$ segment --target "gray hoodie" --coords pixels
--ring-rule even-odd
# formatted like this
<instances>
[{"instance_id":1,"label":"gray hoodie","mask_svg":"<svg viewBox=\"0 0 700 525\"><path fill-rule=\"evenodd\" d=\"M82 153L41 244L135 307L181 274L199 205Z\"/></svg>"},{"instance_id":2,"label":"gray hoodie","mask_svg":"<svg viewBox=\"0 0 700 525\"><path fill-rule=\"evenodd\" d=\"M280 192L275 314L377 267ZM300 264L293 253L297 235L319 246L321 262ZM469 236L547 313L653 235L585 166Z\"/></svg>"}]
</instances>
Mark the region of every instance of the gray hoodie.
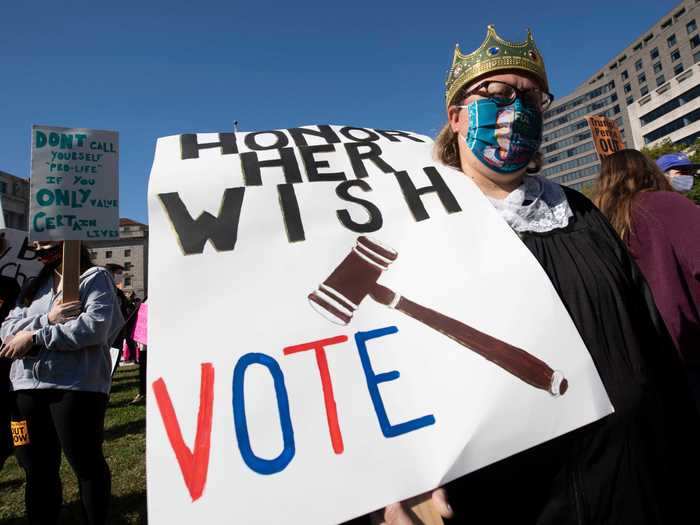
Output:
<instances>
[{"instance_id":1,"label":"gray hoodie","mask_svg":"<svg viewBox=\"0 0 700 525\"><path fill-rule=\"evenodd\" d=\"M53 293L52 279L45 279L29 307L17 307L10 312L0 329L0 338L4 339L21 331L37 331L37 337L41 347L39 353L14 361L10 373L13 390L52 389L85 391L109 393L111 385L111 360L109 351L111 342L115 339L124 322L114 284L108 271L100 267L91 267L80 278L79 290L82 312L78 318L62 324L51 325L48 320L48 314L53 304L62 295Z\"/></svg>"}]
</instances>

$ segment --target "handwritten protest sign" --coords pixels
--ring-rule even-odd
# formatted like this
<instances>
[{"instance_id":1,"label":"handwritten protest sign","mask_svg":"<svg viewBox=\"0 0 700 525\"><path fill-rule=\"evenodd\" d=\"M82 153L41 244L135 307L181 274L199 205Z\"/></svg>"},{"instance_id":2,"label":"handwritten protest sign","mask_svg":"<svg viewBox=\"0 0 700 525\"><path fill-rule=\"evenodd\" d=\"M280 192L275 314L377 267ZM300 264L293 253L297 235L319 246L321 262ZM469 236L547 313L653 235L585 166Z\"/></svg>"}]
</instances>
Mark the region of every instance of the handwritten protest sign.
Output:
<instances>
[{"instance_id":1,"label":"handwritten protest sign","mask_svg":"<svg viewBox=\"0 0 700 525\"><path fill-rule=\"evenodd\" d=\"M136 342L144 344L148 344L148 303L141 303L139 307L131 338Z\"/></svg>"},{"instance_id":2,"label":"handwritten protest sign","mask_svg":"<svg viewBox=\"0 0 700 525\"><path fill-rule=\"evenodd\" d=\"M32 164L29 235L31 240L87 240L119 238L118 186L118 136L117 132L86 129L73 129L57 127L32 126Z\"/></svg>"},{"instance_id":3,"label":"handwritten protest sign","mask_svg":"<svg viewBox=\"0 0 700 525\"><path fill-rule=\"evenodd\" d=\"M602 417L612 410L591 358L544 271L469 178L432 160L430 139L415 133L335 126L309 127L246 133L187 134L158 140L149 186L150 260L149 384L147 451L149 524L184 522L271 524L287 523L334 524L420 493Z\"/></svg>"},{"instance_id":4,"label":"handwritten protest sign","mask_svg":"<svg viewBox=\"0 0 700 525\"><path fill-rule=\"evenodd\" d=\"M614 120L603 116L588 116L586 119L591 130L596 151L600 159L615 152L625 148L625 144L622 138L621 133Z\"/></svg>"},{"instance_id":5,"label":"handwritten protest sign","mask_svg":"<svg viewBox=\"0 0 700 525\"><path fill-rule=\"evenodd\" d=\"M35 252L30 249L30 245L27 232L8 228L0 229L0 237L4 238L4 248L0 253L0 275L10 277L16 280L19 286L23 286L26 281L38 275L43 265L37 260Z\"/></svg>"}]
</instances>

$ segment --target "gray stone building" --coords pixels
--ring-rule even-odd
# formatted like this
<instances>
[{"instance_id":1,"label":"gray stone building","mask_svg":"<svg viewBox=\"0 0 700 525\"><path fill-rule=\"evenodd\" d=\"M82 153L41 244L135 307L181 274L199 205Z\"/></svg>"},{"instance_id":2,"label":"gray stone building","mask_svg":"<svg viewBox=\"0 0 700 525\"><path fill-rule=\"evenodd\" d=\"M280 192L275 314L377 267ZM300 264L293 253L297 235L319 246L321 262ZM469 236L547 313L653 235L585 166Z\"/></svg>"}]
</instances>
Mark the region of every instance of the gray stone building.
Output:
<instances>
[{"instance_id":1,"label":"gray stone building","mask_svg":"<svg viewBox=\"0 0 700 525\"><path fill-rule=\"evenodd\" d=\"M673 112L673 108L663 105L677 97L673 104L684 105L686 101L681 95L694 88L700 78L699 72L694 73L694 64L700 60L700 34L697 29L700 19L699 0L684 0L613 58L572 93L554 102L544 115L544 131L541 151L544 157L543 175L559 183L579 189L596 178L600 170L600 164L595 151L591 134L584 117L590 115L604 115L616 120L628 147L641 147L669 135L673 141L689 139L698 131L694 128L681 131L700 117L692 112L685 116L685 111ZM673 121L673 125L647 137L647 143L637 143L634 138L644 116L662 106L663 120L647 129L655 130ZM645 140L646 129L640 136Z\"/></svg>"},{"instance_id":2,"label":"gray stone building","mask_svg":"<svg viewBox=\"0 0 700 525\"><path fill-rule=\"evenodd\" d=\"M122 218L119 226L120 238L116 240L90 241L85 243L91 253L94 263L101 266L111 263L120 265L124 267L124 280L122 288L127 295L132 291L142 300L147 296L148 286L148 226L130 219Z\"/></svg>"},{"instance_id":3,"label":"gray stone building","mask_svg":"<svg viewBox=\"0 0 700 525\"><path fill-rule=\"evenodd\" d=\"M29 187L29 180L18 177L2 171L0 171L0 196L4 218L5 227L26 231L28 229L29 203L30 190Z\"/></svg>"}]
</instances>

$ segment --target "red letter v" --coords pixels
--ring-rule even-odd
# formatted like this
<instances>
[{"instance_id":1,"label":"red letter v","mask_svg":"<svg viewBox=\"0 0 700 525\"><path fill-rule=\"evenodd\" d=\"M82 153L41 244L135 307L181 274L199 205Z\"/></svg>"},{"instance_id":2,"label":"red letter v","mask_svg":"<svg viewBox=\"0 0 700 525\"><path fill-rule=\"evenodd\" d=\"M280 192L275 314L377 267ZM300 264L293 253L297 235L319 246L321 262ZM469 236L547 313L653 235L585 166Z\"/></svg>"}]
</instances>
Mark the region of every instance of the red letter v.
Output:
<instances>
[{"instance_id":1,"label":"red letter v","mask_svg":"<svg viewBox=\"0 0 700 525\"><path fill-rule=\"evenodd\" d=\"M200 498L206 484L209 462L213 407L214 368L211 363L201 363L200 399L197 428L193 453L184 441L180 427L165 383L162 378L155 381L152 385L159 410L170 442L180 467L185 482L193 501Z\"/></svg>"}]
</instances>

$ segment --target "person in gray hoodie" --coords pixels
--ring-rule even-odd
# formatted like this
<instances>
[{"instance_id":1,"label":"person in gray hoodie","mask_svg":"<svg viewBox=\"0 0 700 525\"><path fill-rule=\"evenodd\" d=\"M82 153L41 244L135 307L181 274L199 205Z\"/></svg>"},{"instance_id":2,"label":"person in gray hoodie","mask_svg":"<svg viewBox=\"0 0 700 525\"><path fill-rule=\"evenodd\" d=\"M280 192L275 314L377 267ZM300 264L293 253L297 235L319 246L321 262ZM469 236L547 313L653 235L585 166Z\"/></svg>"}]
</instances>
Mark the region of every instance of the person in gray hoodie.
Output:
<instances>
[{"instance_id":1,"label":"person in gray hoodie","mask_svg":"<svg viewBox=\"0 0 700 525\"><path fill-rule=\"evenodd\" d=\"M83 247L81 255L80 301L62 303L62 243L46 243L37 247L39 258L45 265L39 276L21 291L17 307L11 311L0 329L0 337L3 341L0 357L13 359L10 376L14 399L12 425L17 460L25 471L27 480L25 491L26 513L31 524L57 524L62 502L62 489L59 471L62 450L77 476L85 519L90 525L107 523L111 496L111 475L103 454L104 420L111 383L110 345L122 327L123 321L113 280L107 270L92 265L88 251Z\"/></svg>"}]
</instances>

